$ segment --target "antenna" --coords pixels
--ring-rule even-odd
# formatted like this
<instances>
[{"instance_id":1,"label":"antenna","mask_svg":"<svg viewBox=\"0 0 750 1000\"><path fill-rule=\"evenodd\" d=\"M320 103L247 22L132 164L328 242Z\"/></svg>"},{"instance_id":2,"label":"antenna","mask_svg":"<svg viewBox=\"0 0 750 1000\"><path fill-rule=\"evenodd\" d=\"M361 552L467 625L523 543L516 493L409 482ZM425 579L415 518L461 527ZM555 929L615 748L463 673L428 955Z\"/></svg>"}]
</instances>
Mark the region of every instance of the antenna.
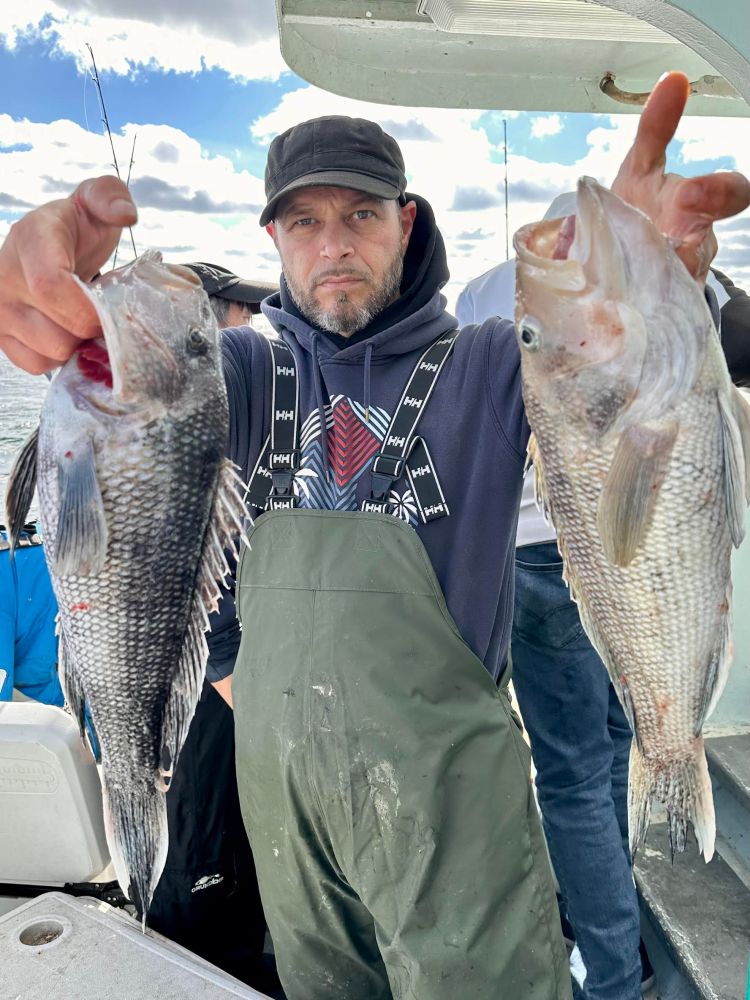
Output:
<instances>
[{"instance_id":1,"label":"antenna","mask_svg":"<svg viewBox=\"0 0 750 1000\"><path fill-rule=\"evenodd\" d=\"M93 80L95 84L99 100L102 117L102 121L106 129L107 135L109 139L111 148L114 168L117 175L118 179L122 180L117 160L113 140L98 72L92 47L89 43L85 43L90 53L93 69ZM132 230L132 227L128 227L131 239L134 255L137 259L138 256ZM114 261L116 261L117 248L116 247ZM133 161L131 153L131 169ZM130 169L128 175L128 182L129 184Z\"/></svg>"},{"instance_id":2,"label":"antenna","mask_svg":"<svg viewBox=\"0 0 750 1000\"><path fill-rule=\"evenodd\" d=\"M504 150L504 187L505 209L505 227L506 249L506 262L509 258L509 222L508 199L508 166L507 127L507 120L503 118Z\"/></svg>"}]
</instances>

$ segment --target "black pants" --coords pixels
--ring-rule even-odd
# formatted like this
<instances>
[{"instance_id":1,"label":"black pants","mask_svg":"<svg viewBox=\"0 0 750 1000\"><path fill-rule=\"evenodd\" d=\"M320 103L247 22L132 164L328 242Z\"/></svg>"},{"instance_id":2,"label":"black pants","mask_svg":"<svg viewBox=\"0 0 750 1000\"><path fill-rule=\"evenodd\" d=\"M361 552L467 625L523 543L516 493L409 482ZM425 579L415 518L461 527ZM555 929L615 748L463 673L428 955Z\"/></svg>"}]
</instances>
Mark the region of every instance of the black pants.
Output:
<instances>
[{"instance_id":1,"label":"black pants","mask_svg":"<svg viewBox=\"0 0 750 1000\"><path fill-rule=\"evenodd\" d=\"M169 846L164 872L154 894L147 921L147 925L257 989L269 985L261 963L266 927L259 895L253 859L239 809L234 760L234 714L212 687L206 683L177 765L167 799Z\"/></svg>"}]
</instances>

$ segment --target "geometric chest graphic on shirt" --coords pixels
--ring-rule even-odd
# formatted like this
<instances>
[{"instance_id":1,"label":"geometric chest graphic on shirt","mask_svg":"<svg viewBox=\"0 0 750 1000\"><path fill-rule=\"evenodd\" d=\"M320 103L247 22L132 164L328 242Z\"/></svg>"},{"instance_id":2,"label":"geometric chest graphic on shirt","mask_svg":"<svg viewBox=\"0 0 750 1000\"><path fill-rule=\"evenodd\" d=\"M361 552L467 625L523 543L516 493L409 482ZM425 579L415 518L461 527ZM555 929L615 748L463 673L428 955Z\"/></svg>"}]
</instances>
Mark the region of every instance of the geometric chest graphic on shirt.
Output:
<instances>
[{"instance_id":1,"label":"geometric chest graphic on shirt","mask_svg":"<svg viewBox=\"0 0 750 1000\"><path fill-rule=\"evenodd\" d=\"M328 449L328 478L326 474L321 438L320 417L317 409L313 410L303 424L300 431L301 462L293 485L300 507L335 510L358 510L356 494L358 481L370 467L383 442L390 423L390 416L386 410L373 406L369 407L369 420L365 420L365 411L363 405L343 395L336 395L325 408L326 430ZM392 493L392 501L399 506L398 514L404 521L416 523L417 509L409 490L400 483Z\"/></svg>"},{"instance_id":2,"label":"geometric chest graphic on shirt","mask_svg":"<svg viewBox=\"0 0 750 1000\"><path fill-rule=\"evenodd\" d=\"M332 426L328 431L329 458L332 464L337 484L341 488L347 485L357 474L361 472L380 447L383 438L374 431L374 413L370 413L370 421L363 422L347 397L336 401L332 408Z\"/></svg>"}]
</instances>

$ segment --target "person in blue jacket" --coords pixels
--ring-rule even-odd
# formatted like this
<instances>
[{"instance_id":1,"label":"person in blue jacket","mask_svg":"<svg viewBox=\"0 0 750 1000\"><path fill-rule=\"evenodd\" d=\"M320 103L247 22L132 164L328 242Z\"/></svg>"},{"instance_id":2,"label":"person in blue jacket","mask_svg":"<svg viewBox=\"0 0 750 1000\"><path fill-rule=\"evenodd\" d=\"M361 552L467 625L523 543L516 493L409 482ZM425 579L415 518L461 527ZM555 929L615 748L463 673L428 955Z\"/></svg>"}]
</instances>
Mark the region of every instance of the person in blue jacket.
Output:
<instances>
[{"instance_id":1,"label":"person in blue jacket","mask_svg":"<svg viewBox=\"0 0 750 1000\"><path fill-rule=\"evenodd\" d=\"M0 701L11 701L14 688L28 698L55 706L63 706L64 699L57 670L58 655L55 628L57 606L46 563L41 538L34 523L26 525L12 561L7 536L0 525Z\"/></svg>"},{"instance_id":2,"label":"person in blue jacket","mask_svg":"<svg viewBox=\"0 0 750 1000\"><path fill-rule=\"evenodd\" d=\"M248 502L257 520L212 630L209 676L234 705L237 770L242 809L256 861L260 888L287 1000L455 1000L570 1000L571 986L552 879L529 780L530 754L512 717L505 688L512 609L515 534L528 432L520 384L520 356L512 324L495 319L459 331L440 291L448 276L444 245L428 202L410 192L398 143L371 121L331 116L296 125L271 143L266 173L266 205L260 217L283 261L281 289L262 308L280 336L270 341L247 329L224 333L224 362L231 417L228 451L249 482ZM0 250L0 317L32 314L33 320L0 326L0 349L26 370L39 371L69 356L84 337L97 335L96 320L61 260L86 280L94 275L136 213L125 186L108 177L84 182L71 197L43 207L16 223ZM688 78L672 73L660 81L644 111L635 143L614 184L619 195L646 211L661 230L685 236L678 253L699 282L716 250L711 224L750 205L750 182L733 172L688 179L664 174L664 154L688 98ZM640 996L640 969L622 986L621 1000Z\"/></svg>"}]
</instances>

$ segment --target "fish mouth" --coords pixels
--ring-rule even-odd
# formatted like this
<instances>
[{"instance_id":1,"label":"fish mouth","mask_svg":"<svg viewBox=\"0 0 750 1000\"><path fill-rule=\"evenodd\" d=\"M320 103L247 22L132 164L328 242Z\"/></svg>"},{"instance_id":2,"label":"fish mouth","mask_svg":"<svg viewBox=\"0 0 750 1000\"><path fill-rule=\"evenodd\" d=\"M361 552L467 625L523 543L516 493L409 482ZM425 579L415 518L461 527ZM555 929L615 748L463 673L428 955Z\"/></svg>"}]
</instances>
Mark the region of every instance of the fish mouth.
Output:
<instances>
[{"instance_id":1,"label":"fish mouth","mask_svg":"<svg viewBox=\"0 0 750 1000\"><path fill-rule=\"evenodd\" d=\"M553 219L527 225L518 230L513 240L519 268L527 281L536 281L562 292L581 292L585 287L586 281L581 262L570 256L571 248L575 242L576 227L576 215Z\"/></svg>"},{"instance_id":2,"label":"fish mouth","mask_svg":"<svg viewBox=\"0 0 750 1000\"><path fill-rule=\"evenodd\" d=\"M85 393L86 404L107 415L120 416L131 408L116 398L113 389L114 378L109 355L105 341L101 337L85 343L75 353L78 370L92 390Z\"/></svg>"},{"instance_id":3,"label":"fish mouth","mask_svg":"<svg viewBox=\"0 0 750 1000\"><path fill-rule=\"evenodd\" d=\"M141 290L148 291L154 288L169 292L201 288L200 280L192 271L179 265L161 264L160 255L148 252L119 272L111 272L99 281L95 302L103 333L103 340L94 356L83 359L83 373L110 386L114 403L129 408L149 395L171 404L179 393L180 367L168 344L141 318L138 300ZM139 269L132 280L128 273L137 265ZM102 289L109 286L107 295Z\"/></svg>"},{"instance_id":4,"label":"fish mouth","mask_svg":"<svg viewBox=\"0 0 750 1000\"><path fill-rule=\"evenodd\" d=\"M619 288L622 284L621 265L622 251L608 216L607 206L615 196L591 177L581 177L576 187L576 214L535 223L522 227L514 236L514 246L519 262L528 274L561 291L581 291L595 279L600 279L603 271L609 277L607 283Z\"/></svg>"},{"instance_id":5,"label":"fish mouth","mask_svg":"<svg viewBox=\"0 0 750 1000\"><path fill-rule=\"evenodd\" d=\"M575 236L576 215L569 216L538 222L522 227L513 239L518 257L529 263L536 261L566 261Z\"/></svg>"},{"instance_id":6,"label":"fish mouth","mask_svg":"<svg viewBox=\"0 0 750 1000\"><path fill-rule=\"evenodd\" d=\"M77 364L82 375L90 381L103 384L109 389L113 389L113 375L108 351L103 338L97 338L81 345L77 352Z\"/></svg>"}]
</instances>

